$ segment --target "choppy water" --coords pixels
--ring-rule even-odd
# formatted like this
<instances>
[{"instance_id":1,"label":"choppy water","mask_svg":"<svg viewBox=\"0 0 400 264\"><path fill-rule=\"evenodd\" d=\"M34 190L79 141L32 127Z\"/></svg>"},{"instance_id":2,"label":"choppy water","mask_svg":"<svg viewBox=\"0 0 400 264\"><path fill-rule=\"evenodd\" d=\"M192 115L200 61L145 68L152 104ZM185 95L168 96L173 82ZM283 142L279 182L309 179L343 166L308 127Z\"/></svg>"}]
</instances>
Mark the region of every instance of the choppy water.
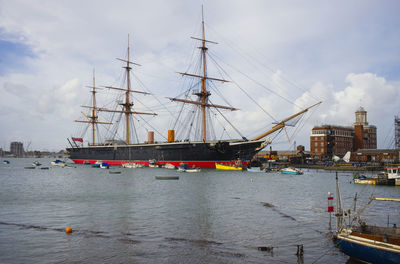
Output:
<instances>
[{"instance_id":1,"label":"choppy water","mask_svg":"<svg viewBox=\"0 0 400 264\"><path fill-rule=\"evenodd\" d=\"M335 248L328 234L329 215L327 211L327 191L335 192L335 174L330 172L306 170L303 176L290 176L277 173L227 172L204 169L199 173L181 173L164 169L148 168L132 170L113 166L111 170L120 170L122 174L110 174L108 170L99 169L84 165L78 165L74 168L51 167L49 159L38 159L45 166L50 170L29 170L23 168L32 164L33 159L11 159L9 165L0 164L0 263L346 263L349 258ZM359 197L358 207L362 207L370 195L400 198L400 188L387 186L367 186L351 184L352 174L341 172L339 176L342 194L346 207L351 207L355 192ZM387 220L400 226L398 204L377 202L366 210L364 216L372 223L386 225ZM154 176L179 175L180 180L156 180ZM304 255L302 259L296 257L297 244L304 245ZM257 250L261 245L274 247L272 252ZM75 231L70 235L65 234L64 229L69 226Z\"/></svg>"}]
</instances>

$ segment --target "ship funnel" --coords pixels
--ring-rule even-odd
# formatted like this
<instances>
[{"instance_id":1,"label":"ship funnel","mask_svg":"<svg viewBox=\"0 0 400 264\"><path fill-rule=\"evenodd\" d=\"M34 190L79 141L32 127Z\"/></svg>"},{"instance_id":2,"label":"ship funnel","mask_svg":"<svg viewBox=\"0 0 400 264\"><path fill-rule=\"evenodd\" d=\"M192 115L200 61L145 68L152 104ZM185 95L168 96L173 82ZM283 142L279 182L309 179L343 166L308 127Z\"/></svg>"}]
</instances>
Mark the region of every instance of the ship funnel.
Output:
<instances>
[{"instance_id":1,"label":"ship funnel","mask_svg":"<svg viewBox=\"0 0 400 264\"><path fill-rule=\"evenodd\" d=\"M146 143L150 144L154 144L154 131L148 131L148 142Z\"/></svg>"},{"instance_id":2,"label":"ship funnel","mask_svg":"<svg viewBox=\"0 0 400 264\"><path fill-rule=\"evenodd\" d=\"M173 130L168 130L168 143L174 142L175 141L174 137L175 135L175 131Z\"/></svg>"}]
</instances>

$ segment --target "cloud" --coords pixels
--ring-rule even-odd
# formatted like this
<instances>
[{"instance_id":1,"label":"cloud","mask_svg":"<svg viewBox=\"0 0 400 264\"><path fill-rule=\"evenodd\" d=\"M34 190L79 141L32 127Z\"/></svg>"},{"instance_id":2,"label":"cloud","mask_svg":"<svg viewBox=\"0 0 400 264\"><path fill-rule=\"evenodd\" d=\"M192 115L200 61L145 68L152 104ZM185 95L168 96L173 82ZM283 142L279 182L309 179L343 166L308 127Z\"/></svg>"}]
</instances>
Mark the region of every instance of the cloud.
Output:
<instances>
[{"instance_id":1,"label":"cloud","mask_svg":"<svg viewBox=\"0 0 400 264\"><path fill-rule=\"evenodd\" d=\"M367 112L367 117L370 125L374 125L378 127L378 145L382 145L388 131L381 129L383 127L388 127L387 123L393 124L394 114L398 112L398 107L395 102L400 100L400 94L399 90L395 85L390 83L384 78L372 73L361 73L359 74L351 73L346 76L345 81L347 86L342 89L336 89L331 85L327 85L321 82L317 83L309 90L296 100L296 104L300 105L304 105L311 95L316 98L320 98L323 102L312 115L299 138L306 146L311 128L315 125L322 125L327 124L347 126L352 126L355 121L355 112L361 105Z\"/></svg>"}]
</instances>

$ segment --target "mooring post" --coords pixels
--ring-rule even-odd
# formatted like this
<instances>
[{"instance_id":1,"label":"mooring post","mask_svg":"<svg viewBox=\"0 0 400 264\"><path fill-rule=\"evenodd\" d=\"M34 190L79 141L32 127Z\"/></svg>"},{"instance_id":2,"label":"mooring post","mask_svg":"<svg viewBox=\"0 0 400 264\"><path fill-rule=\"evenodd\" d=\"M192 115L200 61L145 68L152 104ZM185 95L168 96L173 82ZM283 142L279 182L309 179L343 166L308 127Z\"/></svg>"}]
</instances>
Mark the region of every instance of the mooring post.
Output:
<instances>
[{"instance_id":1,"label":"mooring post","mask_svg":"<svg viewBox=\"0 0 400 264\"><path fill-rule=\"evenodd\" d=\"M301 245L297 245L297 251L296 255L299 256L303 256L304 252L302 243Z\"/></svg>"},{"instance_id":2,"label":"mooring post","mask_svg":"<svg viewBox=\"0 0 400 264\"><path fill-rule=\"evenodd\" d=\"M297 259L297 264L304 264L303 254L304 255L303 245L301 244L302 245L297 245L297 253L296 251Z\"/></svg>"}]
</instances>

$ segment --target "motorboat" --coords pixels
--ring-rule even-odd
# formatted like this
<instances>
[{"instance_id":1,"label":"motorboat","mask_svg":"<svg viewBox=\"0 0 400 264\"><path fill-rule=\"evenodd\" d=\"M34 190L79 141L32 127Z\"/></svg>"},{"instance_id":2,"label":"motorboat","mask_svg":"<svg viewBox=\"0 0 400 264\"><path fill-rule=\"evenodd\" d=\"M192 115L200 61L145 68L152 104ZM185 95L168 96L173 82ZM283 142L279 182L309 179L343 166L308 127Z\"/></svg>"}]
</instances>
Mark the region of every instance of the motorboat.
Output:
<instances>
[{"instance_id":1,"label":"motorboat","mask_svg":"<svg viewBox=\"0 0 400 264\"><path fill-rule=\"evenodd\" d=\"M58 160L51 161L51 165L54 166L58 166L62 167L66 166L66 163L64 161L60 160L56 159Z\"/></svg>"},{"instance_id":2,"label":"motorboat","mask_svg":"<svg viewBox=\"0 0 400 264\"><path fill-rule=\"evenodd\" d=\"M35 161L31 164L34 166L41 166L41 163L37 162L39 161Z\"/></svg>"},{"instance_id":3,"label":"motorboat","mask_svg":"<svg viewBox=\"0 0 400 264\"><path fill-rule=\"evenodd\" d=\"M300 175L304 173L300 170L300 169L292 167L286 167L288 168L284 168L280 170L282 174Z\"/></svg>"}]
</instances>

